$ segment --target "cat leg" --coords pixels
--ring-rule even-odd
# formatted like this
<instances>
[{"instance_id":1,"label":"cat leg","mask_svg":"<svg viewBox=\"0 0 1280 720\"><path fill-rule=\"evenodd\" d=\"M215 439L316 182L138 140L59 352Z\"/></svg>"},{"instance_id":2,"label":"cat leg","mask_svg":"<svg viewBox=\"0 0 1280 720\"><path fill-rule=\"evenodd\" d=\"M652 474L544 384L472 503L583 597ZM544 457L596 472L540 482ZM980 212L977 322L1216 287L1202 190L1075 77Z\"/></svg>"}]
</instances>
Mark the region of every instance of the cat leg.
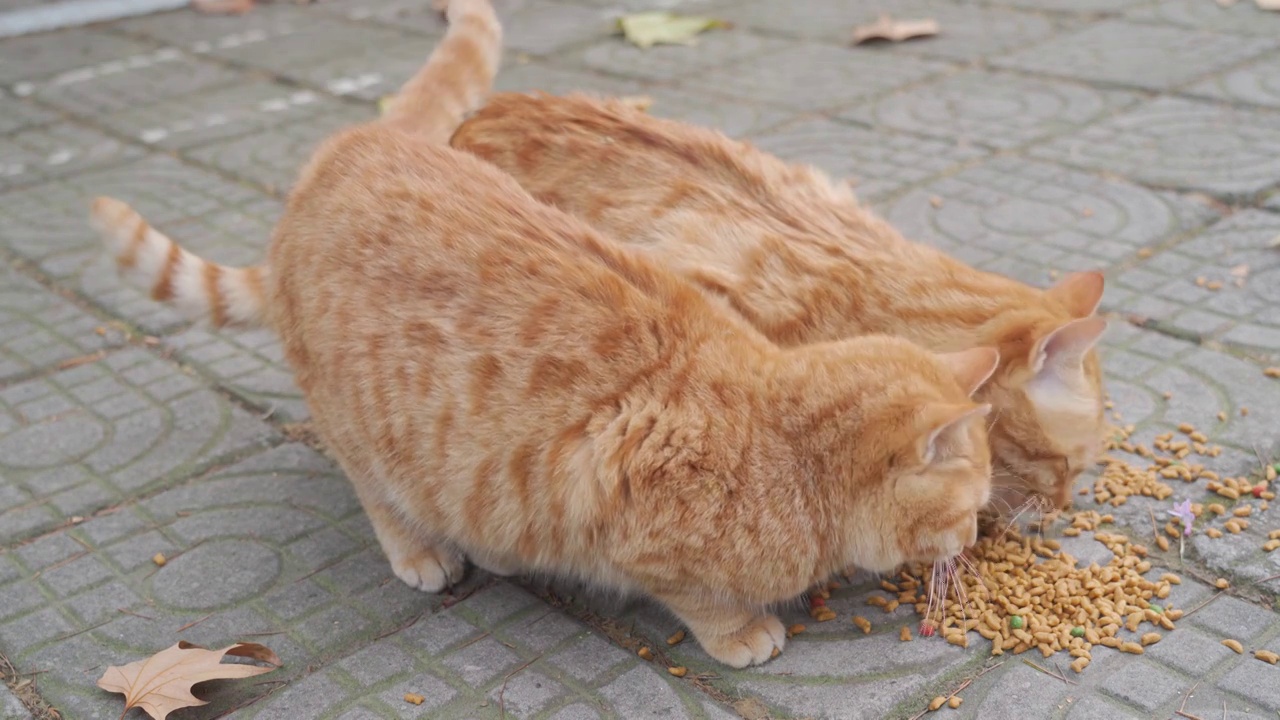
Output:
<instances>
[{"instance_id":1,"label":"cat leg","mask_svg":"<svg viewBox=\"0 0 1280 720\"><path fill-rule=\"evenodd\" d=\"M439 592L462 578L465 567L462 554L449 544L435 541L405 521L390 503L380 500L367 502L361 499L379 542L396 576L410 586L428 592Z\"/></svg>"},{"instance_id":2,"label":"cat leg","mask_svg":"<svg viewBox=\"0 0 1280 720\"><path fill-rule=\"evenodd\" d=\"M711 657L732 667L739 668L763 663L772 657L775 650L783 650L786 638L785 629L779 618L772 614L749 611L732 604L716 602L709 593L703 596L684 594L676 596L656 596L687 626L701 646Z\"/></svg>"}]
</instances>

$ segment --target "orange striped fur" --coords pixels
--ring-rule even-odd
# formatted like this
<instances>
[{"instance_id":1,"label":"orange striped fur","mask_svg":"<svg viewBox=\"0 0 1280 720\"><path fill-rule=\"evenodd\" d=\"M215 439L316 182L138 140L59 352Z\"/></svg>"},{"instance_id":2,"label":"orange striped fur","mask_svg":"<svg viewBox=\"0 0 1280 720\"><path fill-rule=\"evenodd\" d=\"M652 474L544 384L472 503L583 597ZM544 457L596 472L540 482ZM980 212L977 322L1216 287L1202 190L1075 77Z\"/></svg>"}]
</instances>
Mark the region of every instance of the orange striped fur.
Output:
<instances>
[{"instance_id":1,"label":"orange striped fur","mask_svg":"<svg viewBox=\"0 0 1280 720\"><path fill-rule=\"evenodd\" d=\"M766 609L852 563L884 572L906 561L950 558L976 539L977 514L991 492L983 406L968 397L995 371L999 353L983 348L936 356L902 339L879 336L781 349L711 297L649 258L620 246L570 215L537 201L496 167L438 142L443 122L418 93L459 93L438 99L452 114L479 82L491 82L499 28L485 0L453 0L450 31L390 117L340 132L322 144L304 170L272 239L259 317L278 332L322 438L350 478L397 576L415 587L436 592L459 578L465 557L493 571L561 574L655 597L679 617L711 656L736 667L765 661L786 642L781 622ZM93 211L117 257L174 302L201 303L231 319L253 315L219 292L238 271L207 271L112 201L99 200Z\"/></svg>"},{"instance_id":2,"label":"orange striped fur","mask_svg":"<svg viewBox=\"0 0 1280 720\"><path fill-rule=\"evenodd\" d=\"M933 249L907 241L888 224L857 203L846 183L834 184L818 169L788 163L715 131L649 116L626 101L500 93L460 126L450 143L499 166L537 198L585 219L602 232L629 242L726 302L773 341L789 347L879 332L899 335L939 352L986 345L999 348L1003 365L977 398L994 406L991 436L997 491L993 509L1006 511L1036 497L1057 508L1070 505L1075 477L1092 464L1101 449L1105 429L1101 377L1093 346L1106 326L1094 313L1104 286L1099 273L1072 274L1048 292L971 268Z\"/></svg>"}]
</instances>

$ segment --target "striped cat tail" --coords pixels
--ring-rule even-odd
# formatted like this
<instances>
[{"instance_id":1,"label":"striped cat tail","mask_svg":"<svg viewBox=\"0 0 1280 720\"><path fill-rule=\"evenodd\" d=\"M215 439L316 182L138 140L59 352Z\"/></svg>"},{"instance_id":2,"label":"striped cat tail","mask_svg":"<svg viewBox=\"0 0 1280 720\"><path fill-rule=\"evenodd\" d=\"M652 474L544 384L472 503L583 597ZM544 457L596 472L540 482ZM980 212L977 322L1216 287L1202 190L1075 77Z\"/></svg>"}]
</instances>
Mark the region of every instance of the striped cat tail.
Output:
<instances>
[{"instance_id":1,"label":"striped cat tail","mask_svg":"<svg viewBox=\"0 0 1280 720\"><path fill-rule=\"evenodd\" d=\"M136 284L149 288L153 299L175 305L185 314L195 319L208 318L214 326L234 325L259 326L265 324L265 286L267 267L263 265L244 268L227 267L203 259L185 250L168 237L151 227L140 214L127 204L111 198L99 197L92 202L91 221L122 274Z\"/></svg>"},{"instance_id":2,"label":"striped cat tail","mask_svg":"<svg viewBox=\"0 0 1280 720\"><path fill-rule=\"evenodd\" d=\"M500 65L502 44L502 29L489 0L447 0L448 31L420 71L404 85L387 108L382 121L436 144L446 144L467 114L478 108L490 91Z\"/></svg>"}]
</instances>

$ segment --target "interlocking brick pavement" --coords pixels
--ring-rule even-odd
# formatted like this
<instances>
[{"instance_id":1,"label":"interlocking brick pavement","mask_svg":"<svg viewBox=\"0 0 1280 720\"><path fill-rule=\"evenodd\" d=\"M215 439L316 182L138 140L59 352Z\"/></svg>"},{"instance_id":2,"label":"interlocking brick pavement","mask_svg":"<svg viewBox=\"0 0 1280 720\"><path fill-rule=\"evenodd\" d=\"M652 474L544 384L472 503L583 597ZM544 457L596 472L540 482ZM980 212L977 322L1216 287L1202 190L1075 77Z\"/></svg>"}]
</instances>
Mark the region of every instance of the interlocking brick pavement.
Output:
<instances>
[{"instance_id":1,"label":"interlocking brick pavement","mask_svg":"<svg viewBox=\"0 0 1280 720\"><path fill-rule=\"evenodd\" d=\"M270 645L286 665L258 682L211 683L199 692L212 703L180 717L297 718L910 718L972 677L950 718L1167 718L1180 708L1198 717L1260 718L1280 711L1280 669L1252 658L1254 649L1280 650L1280 552L1263 552L1266 531L1280 527L1280 510L1249 497L1227 505L1251 507L1249 529L1214 540L1202 531L1224 521L1203 517L1181 551L1152 552L1150 578L1172 570L1184 578L1165 602L1189 613L1141 658L1098 648L1090 668L1062 683L971 634L968 649L897 633L919 620L907 606L888 614L865 604L877 581L860 575L831 593L837 620L818 624L797 603L780 609L785 622L808 625L777 660L738 672L715 664L690 640L667 646L679 623L652 604L559 581L472 575L445 596L413 592L394 578L340 469L307 442L307 409L269 332L215 329L190 321L117 279L86 222L88 199L106 193L131 202L160 229L213 260L240 265L259 262L297 170L313 146L336 128L376 115L376 101L413 73L445 27L426 0L320 0L314 4L266 3L239 17L173 12L0 41L0 569L0 652L19 674L0 686L0 718L118 718L121 700L93 685L105 666L133 661L182 639L214 647L245 639ZM499 0L509 42L498 89L652 96L652 114L719 128L793 161L812 163L844 179L906 234L982 267L1044 287L1063 271L1099 267L1109 273L1104 308L1116 314L1102 347L1114 418L1143 442L1190 421L1224 449L1209 468L1242 476L1280 458L1280 383L1261 372L1280 360L1275 238L1280 237L1280 14L1200 0L902 0L894 15L937 17L943 35L896 45L848 46L852 25L874 19L886 4L869 0ZM730 20L689 47L633 48L615 34L620 13L660 7ZM1151 525L1175 500L1224 501L1197 484L1174 483L1170 501L1132 496L1103 528L1151 545ZM1062 544L1080 562L1107 563L1112 553L1087 533ZM873 620L869 635L848 621L856 613ZM1219 642L1229 636L1248 648L1239 656ZM667 663L689 668L683 679L666 673Z\"/></svg>"}]
</instances>

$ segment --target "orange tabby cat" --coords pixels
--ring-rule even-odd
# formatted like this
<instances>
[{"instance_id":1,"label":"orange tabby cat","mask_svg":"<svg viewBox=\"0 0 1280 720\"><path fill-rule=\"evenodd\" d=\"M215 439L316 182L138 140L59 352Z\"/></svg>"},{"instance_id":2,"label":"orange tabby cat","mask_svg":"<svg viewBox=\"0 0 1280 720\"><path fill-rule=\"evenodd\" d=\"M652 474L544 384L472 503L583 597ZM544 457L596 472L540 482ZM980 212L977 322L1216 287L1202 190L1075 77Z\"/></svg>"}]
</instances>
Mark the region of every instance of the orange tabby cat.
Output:
<instances>
[{"instance_id":1,"label":"orange tabby cat","mask_svg":"<svg viewBox=\"0 0 1280 720\"><path fill-rule=\"evenodd\" d=\"M485 0L454 0L443 43L383 119L341 132L323 143L301 175L273 237L268 267L224 268L185 252L118 200L96 199L92 218L121 267L150 286L154 296L223 322L264 323L278 332L322 438L350 477L397 576L420 589L438 591L460 576L465 554L483 567L563 574L656 597L682 619L710 655L734 667L763 662L784 645L784 626L766 609L851 563L874 570L953 557L976 538L976 515L991 491L983 406L968 399L999 363L989 347L937 356L899 338L869 337L792 349L778 347L675 273L602 237L582 221L536 200L494 166L446 146L460 115L476 103L498 68L500 27Z\"/></svg>"},{"instance_id":2,"label":"orange tabby cat","mask_svg":"<svg viewBox=\"0 0 1280 720\"><path fill-rule=\"evenodd\" d=\"M631 242L725 301L772 340L788 347L870 333L892 333L941 352L986 345L998 347L1003 365L976 398L995 408L990 437L997 502L1007 511L1038 495L1056 508L1070 505L1073 480L1097 458L1105 432L1100 369L1093 347L1107 324L1094 314L1104 289L1101 273L1073 273L1047 292L972 268L936 250L905 240L897 231L857 203L846 184L835 185L820 170L788 163L715 131L652 117L626 103L578 96L498 94L457 130L450 143L498 165L538 198L587 220L605 234Z\"/></svg>"}]
</instances>

